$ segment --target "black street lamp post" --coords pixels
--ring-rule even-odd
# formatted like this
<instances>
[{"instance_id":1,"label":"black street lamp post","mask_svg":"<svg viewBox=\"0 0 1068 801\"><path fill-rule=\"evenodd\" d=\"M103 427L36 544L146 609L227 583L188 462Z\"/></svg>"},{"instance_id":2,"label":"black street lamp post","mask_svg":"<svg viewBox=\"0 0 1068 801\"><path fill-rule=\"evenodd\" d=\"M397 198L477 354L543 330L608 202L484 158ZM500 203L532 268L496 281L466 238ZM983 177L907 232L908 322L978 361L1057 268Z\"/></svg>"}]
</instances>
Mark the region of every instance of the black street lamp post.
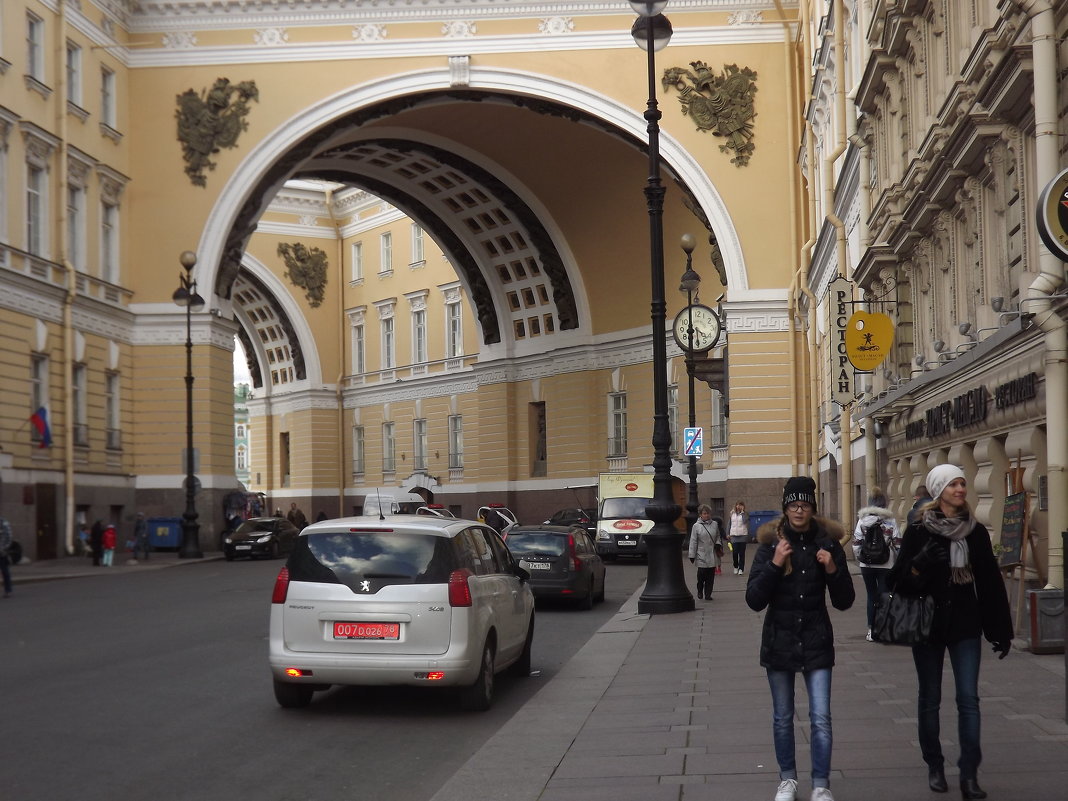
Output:
<instances>
[{"instance_id":1,"label":"black street lamp post","mask_svg":"<svg viewBox=\"0 0 1068 801\"><path fill-rule=\"evenodd\" d=\"M186 309L186 373L185 377L186 391L186 507L182 520L182 539L178 554L179 558L204 558L199 543L199 528L195 499L197 479L194 472L193 423L193 392L191 314L203 308L205 301L197 292L196 282L192 275L192 270L196 263L196 254L190 251L184 251L179 259L186 273L180 275L180 287L172 294L173 301Z\"/></svg>"},{"instance_id":2,"label":"black street lamp post","mask_svg":"<svg viewBox=\"0 0 1068 801\"><path fill-rule=\"evenodd\" d=\"M699 287L701 280L699 275L692 268L692 254L696 243L693 235L685 234L681 239L681 246L686 255L686 269L682 277L679 289L687 295L687 312L688 316L687 341L688 347L684 349L686 370L688 381L688 424L690 428L696 427L694 370L694 337L693 314L694 293ZM697 458L694 454L688 457L688 491L686 509L687 532L691 531L698 517Z\"/></svg>"},{"instance_id":3,"label":"black street lamp post","mask_svg":"<svg viewBox=\"0 0 1068 801\"><path fill-rule=\"evenodd\" d=\"M632 26L631 33L637 45L647 52L648 102L644 117L647 122L649 174L645 189L650 225L652 347L653 351L654 391L653 444L654 492L646 513L655 525L645 537L648 556L647 583L638 603L638 613L656 614L693 611L696 605L684 581L681 550L682 536L673 525L680 511L674 501L671 486L671 437L667 409L666 305L664 279L663 226L664 189L660 177L659 122L661 116L656 97L655 51L667 45L672 32L670 22L660 13L668 3L664 0L660 2L630 2L639 17Z\"/></svg>"}]
</instances>

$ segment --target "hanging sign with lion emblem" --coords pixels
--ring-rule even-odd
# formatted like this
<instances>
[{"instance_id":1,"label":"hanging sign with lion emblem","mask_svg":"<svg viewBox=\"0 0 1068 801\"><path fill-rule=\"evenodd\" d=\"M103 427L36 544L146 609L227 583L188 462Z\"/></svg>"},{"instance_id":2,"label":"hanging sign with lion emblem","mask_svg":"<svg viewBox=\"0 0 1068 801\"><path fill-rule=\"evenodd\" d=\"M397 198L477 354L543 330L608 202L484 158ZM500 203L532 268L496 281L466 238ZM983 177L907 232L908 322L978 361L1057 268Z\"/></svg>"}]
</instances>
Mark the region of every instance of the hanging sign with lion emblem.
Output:
<instances>
[{"instance_id":1,"label":"hanging sign with lion emblem","mask_svg":"<svg viewBox=\"0 0 1068 801\"><path fill-rule=\"evenodd\" d=\"M714 136L721 137L726 141L719 148L722 153L735 153L730 162L738 166L746 166L755 149L753 123L755 116L754 101L757 73L749 68L739 68L736 64L726 65L718 76L704 61L690 62L693 71L678 67L666 68L662 80L665 90L674 89L680 92L679 100L684 115L690 116L699 130L710 131Z\"/></svg>"}]
</instances>

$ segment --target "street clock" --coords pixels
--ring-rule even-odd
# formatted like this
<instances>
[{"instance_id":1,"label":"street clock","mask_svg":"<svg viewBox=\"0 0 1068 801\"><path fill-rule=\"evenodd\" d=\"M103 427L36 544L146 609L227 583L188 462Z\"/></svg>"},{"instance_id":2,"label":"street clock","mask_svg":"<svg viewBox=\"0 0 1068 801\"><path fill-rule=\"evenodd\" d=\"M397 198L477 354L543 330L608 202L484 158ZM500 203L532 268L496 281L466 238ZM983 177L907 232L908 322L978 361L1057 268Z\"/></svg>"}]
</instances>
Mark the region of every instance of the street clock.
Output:
<instances>
[{"instance_id":1,"label":"street clock","mask_svg":"<svg viewBox=\"0 0 1068 801\"><path fill-rule=\"evenodd\" d=\"M707 352L716 346L721 334L721 321L714 310L706 306L698 304L693 304L682 309L675 318L672 327L672 332L676 342L683 351L688 351L699 353ZM692 346L691 348L689 330L691 323L692 318Z\"/></svg>"}]
</instances>

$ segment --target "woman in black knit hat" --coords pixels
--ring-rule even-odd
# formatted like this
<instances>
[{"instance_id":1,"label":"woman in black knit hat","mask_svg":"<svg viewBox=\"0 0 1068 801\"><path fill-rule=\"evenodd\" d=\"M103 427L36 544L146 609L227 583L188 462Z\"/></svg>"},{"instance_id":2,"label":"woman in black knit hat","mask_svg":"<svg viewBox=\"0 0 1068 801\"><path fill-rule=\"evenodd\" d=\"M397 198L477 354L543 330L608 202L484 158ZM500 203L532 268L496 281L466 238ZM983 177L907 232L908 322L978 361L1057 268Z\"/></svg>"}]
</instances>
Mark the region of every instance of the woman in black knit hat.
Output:
<instances>
[{"instance_id":1,"label":"woman in black knit hat","mask_svg":"<svg viewBox=\"0 0 1068 801\"><path fill-rule=\"evenodd\" d=\"M856 597L842 547L843 527L835 521L816 517L815 482L809 477L792 477L785 484L782 504L784 517L765 523L757 532L758 549L752 564L746 591L746 603L755 611L767 609L762 634L759 664L766 669L773 701L773 736L780 780L774 801L796 801L798 778L795 755L794 712L794 686L797 672L803 675L809 700L811 731L812 785L811 801L834 801L829 786L832 739L830 705L831 669L834 664L833 632L826 602L828 594L835 609L850 609Z\"/></svg>"}]
</instances>

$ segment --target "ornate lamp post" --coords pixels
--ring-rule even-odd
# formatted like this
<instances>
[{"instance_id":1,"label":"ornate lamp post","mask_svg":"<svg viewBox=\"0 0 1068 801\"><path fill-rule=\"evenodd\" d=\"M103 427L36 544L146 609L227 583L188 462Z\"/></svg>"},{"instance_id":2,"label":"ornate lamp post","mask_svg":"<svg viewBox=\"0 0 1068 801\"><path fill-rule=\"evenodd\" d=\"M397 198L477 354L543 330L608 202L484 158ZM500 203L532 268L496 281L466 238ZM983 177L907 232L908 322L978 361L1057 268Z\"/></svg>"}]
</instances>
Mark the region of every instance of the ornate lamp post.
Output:
<instances>
[{"instance_id":1,"label":"ornate lamp post","mask_svg":"<svg viewBox=\"0 0 1068 801\"><path fill-rule=\"evenodd\" d=\"M195 499L197 479L194 474L193 420L192 414L194 377L192 369L191 313L202 309L206 302L197 292L196 282L192 275L192 270L196 263L196 254L190 251L184 251L179 259L186 273L180 275L180 287L172 294L173 301L186 309L186 373L185 377L186 391L186 507L182 521L182 539L178 554L179 558L204 558L199 543L199 528Z\"/></svg>"},{"instance_id":2,"label":"ornate lamp post","mask_svg":"<svg viewBox=\"0 0 1068 801\"><path fill-rule=\"evenodd\" d=\"M701 277L692 269L692 254L696 243L693 235L685 234L681 239L681 246L686 255L686 269L682 277L679 289L687 296L687 322L685 360L688 382L688 424L691 429L696 426L694 368L694 344L693 297L701 282ZM697 519L698 496L697 483L697 455L689 455L688 460L688 491L686 509L687 531L691 531Z\"/></svg>"},{"instance_id":3,"label":"ornate lamp post","mask_svg":"<svg viewBox=\"0 0 1068 801\"><path fill-rule=\"evenodd\" d=\"M663 2L630 2L638 17L630 32L637 45L647 52L648 102L644 117L647 122L649 174L645 189L650 225L651 306L654 388L653 448L654 492L646 513L655 525L645 537L648 551L648 569L646 587L638 602L639 613L670 613L695 610L694 600L686 586L683 574L681 548L682 537L673 524L679 512L671 491L670 454L671 437L667 411L667 360L665 323L666 311L664 279L663 216L664 191L660 176L659 121L661 117L656 98L655 52L668 44L672 31L670 23L660 12L668 5Z\"/></svg>"}]
</instances>

